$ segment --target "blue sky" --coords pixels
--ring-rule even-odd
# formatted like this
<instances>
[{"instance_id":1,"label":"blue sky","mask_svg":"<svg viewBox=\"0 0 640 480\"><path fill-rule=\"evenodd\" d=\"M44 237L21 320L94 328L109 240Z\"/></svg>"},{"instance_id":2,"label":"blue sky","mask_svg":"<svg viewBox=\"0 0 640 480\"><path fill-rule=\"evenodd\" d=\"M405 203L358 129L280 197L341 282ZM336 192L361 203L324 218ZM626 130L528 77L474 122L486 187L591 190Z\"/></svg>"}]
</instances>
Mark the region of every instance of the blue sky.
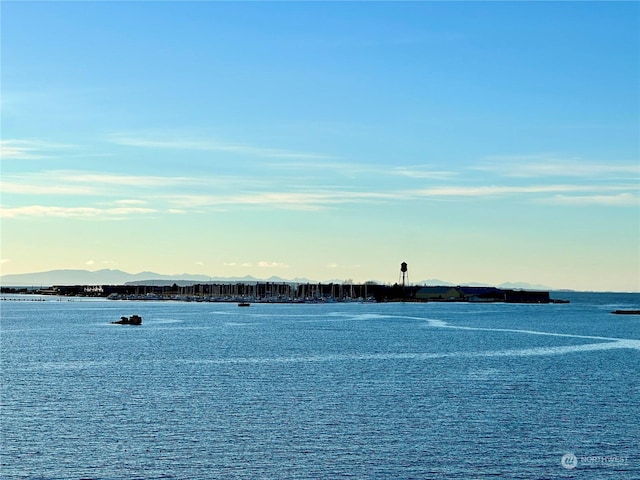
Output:
<instances>
[{"instance_id":1,"label":"blue sky","mask_svg":"<svg viewBox=\"0 0 640 480\"><path fill-rule=\"evenodd\" d=\"M23 273L61 268L102 269L237 276L397 281L400 261L409 263L410 282L436 278L455 283L525 281L557 288L640 291L640 5L635 2L351 2L4 2L1 7L2 119L2 274Z\"/></svg>"}]
</instances>

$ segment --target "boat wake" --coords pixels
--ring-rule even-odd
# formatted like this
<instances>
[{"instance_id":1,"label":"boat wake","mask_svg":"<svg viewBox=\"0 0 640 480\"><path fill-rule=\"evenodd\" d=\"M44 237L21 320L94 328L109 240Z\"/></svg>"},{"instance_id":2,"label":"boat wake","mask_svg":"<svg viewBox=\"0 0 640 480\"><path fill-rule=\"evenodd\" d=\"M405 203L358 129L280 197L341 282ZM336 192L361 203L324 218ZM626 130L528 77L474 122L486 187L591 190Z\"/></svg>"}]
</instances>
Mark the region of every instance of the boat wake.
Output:
<instances>
[{"instance_id":1,"label":"boat wake","mask_svg":"<svg viewBox=\"0 0 640 480\"><path fill-rule=\"evenodd\" d=\"M500 357L514 357L545 356L608 350L617 349L631 349L640 350L640 340L631 340L622 339L612 342L602 342L577 345L499 350L479 352L448 352L440 353L418 352L408 352L369 354L344 354L274 357L240 357L197 360L188 360L187 363L230 364L263 364L296 363L341 362L350 361L374 361L397 360L423 361L445 359Z\"/></svg>"},{"instance_id":2,"label":"boat wake","mask_svg":"<svg viewBox=\"0 0 640 480\"><path fill-rule=\"evenodd\" d=\"M345 315L342 320L357 320L391 318L422 321L426 328L438 328L473 331L512 333L527 335L536 335L593 340L592 342L579 345L547 346L513 349L482 351L428 352L396 352L364 354L340 354L274 357L241 357L199 360L194 361L199 362L218 364L261 364L366 361L403 360L423 361L452 358L517 357L560 355L618 349L640 350L640 340L548 332L542 331L499 328L474 327L453 325L443 320L418 317L387 315L366 314L362 315Z\"/></svg>"}]
</instances>

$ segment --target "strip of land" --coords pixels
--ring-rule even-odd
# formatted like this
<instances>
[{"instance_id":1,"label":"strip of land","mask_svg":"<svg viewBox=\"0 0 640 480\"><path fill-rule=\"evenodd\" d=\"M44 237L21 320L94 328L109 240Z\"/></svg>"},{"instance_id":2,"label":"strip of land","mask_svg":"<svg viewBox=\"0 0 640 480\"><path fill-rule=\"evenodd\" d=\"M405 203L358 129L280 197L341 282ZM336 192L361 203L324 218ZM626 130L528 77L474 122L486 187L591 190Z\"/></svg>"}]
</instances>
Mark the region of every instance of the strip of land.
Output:
<instances>
[{"instance_id":1,"label":"strip of land","mask_svg":"<svg viewBox=\"0 0 640 480\"><path fill-rule=\"evenodd\" d=\"M309 303L332 302L474 302L536 303L567 303L563 300L551 299L548 291L540 291L505 289L493 287L445 286L411 285L413 286L393 285L366 284L310 283L303 284L262 282L248 283L215 283L211 282L182 286L176 284L168 285L97 285L53 286L43 289L31 290L3 287L1 293L34 293L46 295L85 297L102 297L113 300L154 300L272 303Z\"/></svg>"}]
</instances>

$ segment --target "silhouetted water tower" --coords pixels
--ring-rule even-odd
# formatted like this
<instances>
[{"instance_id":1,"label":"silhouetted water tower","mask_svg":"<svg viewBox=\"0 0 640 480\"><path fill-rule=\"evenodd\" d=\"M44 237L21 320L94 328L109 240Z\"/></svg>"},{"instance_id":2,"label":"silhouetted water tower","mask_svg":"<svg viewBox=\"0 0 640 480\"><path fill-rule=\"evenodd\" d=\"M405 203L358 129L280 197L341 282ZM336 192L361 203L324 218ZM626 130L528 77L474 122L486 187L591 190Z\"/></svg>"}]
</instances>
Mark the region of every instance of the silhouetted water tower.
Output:
<instances>
[{"instance_id":1,"label":"silhouetted water tower","mask_svg":"<svg viewBox=\"0 0 640 480\"><path fill-rule=\"evenodd\" d=\"M407 263L402 261L401 266L400 272L401 282L403 288L408 281L408 272Z\"/></svg>"}]
</instances>

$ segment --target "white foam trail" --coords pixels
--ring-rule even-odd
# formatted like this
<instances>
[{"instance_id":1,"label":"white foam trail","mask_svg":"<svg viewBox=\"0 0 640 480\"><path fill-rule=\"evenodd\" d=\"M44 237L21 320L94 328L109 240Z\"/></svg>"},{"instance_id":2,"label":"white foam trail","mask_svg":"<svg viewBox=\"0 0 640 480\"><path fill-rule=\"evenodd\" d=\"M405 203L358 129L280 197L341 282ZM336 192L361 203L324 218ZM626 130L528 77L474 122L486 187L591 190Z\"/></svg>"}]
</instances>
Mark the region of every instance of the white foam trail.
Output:
<instances>
[{"instance_id":1,"label":"white foam trail","mask_svg":"<svg viewBox=\"0 0 640 480\"><path fill-rule=\"evenodd\" d=\"M395 317L422 321L427 323L429 327L454 329L459 330L481 331L498 332L517 333L535 335L560 337L575 338L609 341L609 342L616 341L628 340L632 342L637 341L633 339L624 339L613 337L608 337L581 335L573 334L559 333L531 330L496 328L478 327L460 326L452 325L442 320L417 317Z\"/></svg>"},{"instance_id":2,"label":"white foam trail","mask_svg":"<svg viewBox=\"0 0 640 480\"><path fill-rule=\"evenodd\" d=\"M320 322L325 323L335 322L356 321L376 320L388 318L401 318L396 316L371 313L354 314L334 312L330 314L308 315L269 315L274 318L292 317L305 318L296 322L297 323L316 323Z\"/></svg>"},{"instance_id":3,"label":"white foam trail","mask_svg":"<svg viewBox=\"0 0 640 480\"><path fill-rule=\"evenodd\" d=\"M572 338L598 340L596 342L579 345L551 346L517 349L468 352L444 352L440 353L424 352L404 352L373 354L343 354L282 357L239 357L222 359L192 360L184 360L188 362L218 364L259 364L358 361L403 360L423 361L448 358L510 357L541 356L557 355L617 349L627 349L640 350L640 340L548 332L532 330L526 330L460 326L452 325L442 320L419 317L397 316L370 314L350 315L346 314L344 318L362 320L386 318L398 318L418 320L426 323L428 327L462 330L502 332Z\"/></svg>"},{"instance_id":4,"label":"white foam trail","mask_svg":"<svg viewBox=\"0 0 640 480\"><path fill-rule=\"evenodd\" d=\"M416 320L424 323L426 327L474 331L499 332L594 340L595 342L579 345L551 346L515 349L468 352L403 352L372 354L344 354L274 357L241 357L195 360L181 360L188 363L229 364L261 364L363 361L403 360L424 361L451 358L514 357L562 355L566 354L621 349L640 350L640 340L539 331L501 328L474 327L453 325L443 320L420 317L389 315L370 313L354 314L333 312L330 316L334 319L327 320L325 314L317 315L275 315L262 313L251 315L255 317L303 317L307 319L299 322L316 322L323 318L325 322L352 320L375 320L387 318ZM254 323L224 322L229 326L246 326Z\"/></svg>"},{"instance_id":5,"label":"white foam trail","mask_svg":"<svg viewBox=\"0 0 640 480\"><path fill-rule=\"evenodd\" d=\"M424 319L431 327L446 328L455 328L445 322L441 320L433 319Z\"/></svg>"},{"instance_id":6,"label":"white foam trail","mask_svg":"<svg viewBox=\"0 0 640 480\"><path fill-rule=\"evenodd\" d=\"M555 355L584 352L616 349L625 348L640 350L640 341L628 340L621 340L621 341L586 344L580 345L559 346L549 347L541 347L526 349L497 351L481 353L472 356L485 356L489 357L512 356L536 356Z\"/></svg>"},{"instance_id":7,"label":"white foam trail","mask_svg":"<svg viewBox=\"0 0 640 480\"><path fill-rule=\"evenodd\" d=\"M403 360L423 361L450 358L512 357L541 356L560 355L565 354L626 348L640 350L640 340L621 340L613 342L593 343L581 345L560 346L478 352L454 352L440 353L418 352L407 352L372 354L348 354L316 355L292 357L241 357L199 360L183 360L188 363L225 364L262 364L295 363L339 362L348 361L370 361Z\"/></svg>"}]
</instances>

